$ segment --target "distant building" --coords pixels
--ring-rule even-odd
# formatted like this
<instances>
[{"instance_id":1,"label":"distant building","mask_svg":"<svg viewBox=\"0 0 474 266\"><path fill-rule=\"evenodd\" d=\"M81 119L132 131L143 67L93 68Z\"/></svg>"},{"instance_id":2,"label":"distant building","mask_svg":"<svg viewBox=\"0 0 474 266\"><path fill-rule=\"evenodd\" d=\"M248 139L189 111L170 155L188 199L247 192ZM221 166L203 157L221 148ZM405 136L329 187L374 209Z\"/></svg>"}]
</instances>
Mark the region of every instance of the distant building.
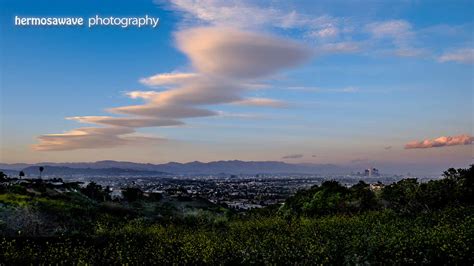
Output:
<instances>
[{"instance_id":1,"label":"distant building","mask_svg":"<svg viewBox=\"0 0 474 266\"><path fill-rule=\"evenodd\" d=\"M369 177L380 176L379 171L378 169L374 168L367 168L369 169L365 169L364 173L364 177L365 176Z\"/></svg>"},{"instance_id":2,"label":"distant building","mask_svg":"<svg viewBox=\"0 0 474 266\"><path fill-rule=\"evenodd\" d=\"M113 189L111 193L110 194L111 198L114 199L122 199L123 197L122 190L120 189Z\"/></svg>"},{"instance_id":3,"label":"distant building","mask_svg":"<svg viewBox=\"0 0 474 266\"><path fill-rule=\"evenodd\" d=\"M380 174L379 175L379 170L375 168L372 168L372 171L371 176L379 176Z\"/></svg>"},{"instance_id":4,"label":"distant building","mask_svg":"<svg viewBox=\"0 0 474 266\"><path fill-rule=\"evenodd\" d=\"M370 190L373 191L381 191L379 190L383 189L384 185L385 184L383 184L379 182L380 183L370 184Z\"/></svg>"}]
</instances>

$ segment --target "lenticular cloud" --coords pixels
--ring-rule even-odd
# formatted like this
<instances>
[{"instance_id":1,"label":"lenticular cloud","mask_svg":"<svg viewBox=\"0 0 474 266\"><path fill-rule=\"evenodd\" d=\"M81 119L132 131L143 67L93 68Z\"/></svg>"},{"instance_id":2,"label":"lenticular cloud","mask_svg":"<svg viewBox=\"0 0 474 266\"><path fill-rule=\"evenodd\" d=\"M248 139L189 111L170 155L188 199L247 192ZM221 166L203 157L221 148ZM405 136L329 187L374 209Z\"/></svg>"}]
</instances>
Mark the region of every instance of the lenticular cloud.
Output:
<instances>
[{"instance_id":1,"label":"lenticular cloud","mask_svg":"<svg viewBox=\"0 0 474 266\"><path fill-rule=\"evenodd\" d=\"M189 58L193 71L186 73L177 72L160 73L150 77L140 79L141 83L152 88L147 91L133 91L126 94L129 98L145 101L137 105L121 106L107 109L108 112L126 117L103 116L77 116L66 118L83 123L104 126L95 128L81 128L62 134L53 134L43 135L38 138L40 143L34 146L34 149L53 151L86 148L102 148L140 142L147 139L134 135L135 128L173 126L178 126L184 124L181 119L212 116L218 116L220 112L209 109L209 105L230 104L245 106L281 108L287 106L284 102L271 99L246 97L245 93L255 87L262 79L302 63L312 55L309 49L295 42L275 36L223 27L198 27L180 31L175 34L177 48Z\"/></svg>"},{"instance_id":2,"label":"lenticular cloud","mask_svg":"<svg viewBox=\"0 0 474 266\"><path fill-rule=\"evenodd\" d=\"M195 28L179 32L176 35L178 46L190 59L193 65L199 72L233 78L257 78L272 74L279 70L297 65L301 63L308 58L311 54L308 49L294 42L268 35L253 33L229 28L215 27L206 27L202 28Z\"/></svg>"},{"instance_id":3,"label":"lenticular cloud","mask_svg":"<svg viewBox=\"0 0 474 266\"><path fill-rule=\"evenodd\" d=\"M468 145L473 143L474 139L474 137L469 136L471 135L463 134L465 135L453 136L444 136L434 139L428 139L420 141L415 141L408 143L405 145L405 149L412 149L429 148L440 147L460 145Z\"/></svg>"}]
</instances>

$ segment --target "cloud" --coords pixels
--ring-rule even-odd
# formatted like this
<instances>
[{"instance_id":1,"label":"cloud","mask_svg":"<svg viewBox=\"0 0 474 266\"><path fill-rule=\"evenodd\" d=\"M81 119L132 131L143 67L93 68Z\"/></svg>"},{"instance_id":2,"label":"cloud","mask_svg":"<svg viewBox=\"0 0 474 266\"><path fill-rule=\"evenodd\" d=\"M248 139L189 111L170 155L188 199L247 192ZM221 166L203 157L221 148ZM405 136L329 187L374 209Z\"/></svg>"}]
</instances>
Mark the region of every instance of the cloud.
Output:
<instances>
[{"instance_id":1,"label":"cloud","mask_svg":"<svg viewBox=\"0 0 474 266\"><path fill-rule=\"evenodd\" d=\"M180 50L184 52L190 59L194 67L201 73L222 76L232 78L260 78L274 73L280 70L298 65L312 56L310 50L295 42L269 35L238 30L230 28L216 27L202 27L181 31L176 34L177 44Z\"/></svg>"},{"instance_id":2,"label":"cloud","mask_svg":"<svg viewBox=\"0 0 474 266\"><path fill-rule=\"evenodd\" d=\"M469 136L471 135L463 134L465 135L453 136L444 136L434 139L428 139L420 141L415 141L408 143L405 145L405 149L409 149L428 148L440 147L460 145L467 145L472 144L473 140L474 142L474 137Z\"/></svg>"},{"instance_id":3,"label":"cloud","mask_svg":"<svg viewBox=\"0 0 474 266\"><path fill-rule=\"evenodd\" d=\"M401 57L416 57L428 54L428 51L424 49L417 48L413 48L407 47L409 48L400 48L393 51L394 54Z\"/></svg>"},{"instance_id":4,"label":"cloud","mask_svg":"<svg viewBox=\"0 0 474 266\"><path fill-rule=\"evenodd\" d=\"M116 127L108 127L102 128L86 127L76 129L60 134L50 134L39 136L40 144L33 145L33 149L39 151L60 151L82 149L110 148L127 144L150 144L151 141L156 143L164 141L166 139L161 138L130 135L136 132L132 128Z\"/></svg>"},{"instance_id":5,"label":"cloud","mask_svg":"<svg viewBox=\"0 0 474 266\"><path fill-rule=\"evenodd\" d=\"M292 35L314 44L316 52L321 55L340 53L353 53L364 51L373 54L382 52L387 55L402 57L419 57L426 56L431 53L427 46L433 40L425 38L442 35L450 37L455 36L469 39L471 35L470 25L428 25L423 28L416 28L408 21L401 19L391 19L383 21L368 21L366 15L362 20L354 17L334 16L324 13L305 13L306 10L297 10L277 1L266 2L256 1L197 0L175 0L167 1L157 0L156 2L162 6L178 13L185 18L181 28L187 28L199 26L229 27L250 30L279 31L291 29L297 29ZM417 42L425 47L416 47ZM387 44L393 46L389 50Z\"/></svg>"},{"instance_id":6,"label":"cloud","mask_svg":"<svg viewBox=\"0 0 474 266\"><path fill-rule=\"evenodd\" d=\"M357 158L352 160L351 159L351 163L357 164L358 163L368 163L369 161L369 159L367 158Z\"/></svg>"},{"instance_id":7,"label":"cloud","mask_svg":"<svg viewBox=\"0 0 474 266\"><path fill-rule=\"evenodd\" d=\"M330 93L355 93L360 91L361 90L357 87L352 86L341 88L322 88L316 87L298 86L290 86L292 87L287 87L288 90L302 91L309 92L321 93L325 92Z\"/></svg>"},{"instance_id":8,"label":"cloud","mask_svg":"<svg viewBox=\"0 0 474 266\"><path fill-rule=\"evenodd\" d=\"M153 91L132 91L127 94L130 98L145 100L145 104L112 108L108 109L109 112L130 115L160 118L184 118L214 116L219 113L200 107L206 105L232 103L242 105L276 107L284 107L284 103L276 100L261 98L245 98L241 96L248 90L255 89L255 84L252 80L259 79L295 65L302 62L312 54L303 46L291 41L273 36L220 27L200 27L181 31L176 34L176 42L179 49L189 57L196 71L192 73L164 73L141 79L142 83L153 86L173 85L169 89L161 92Z\"/></svg>"},{"instance_id":9,"label":"cloud","mask_svg":"<svg viewBox=\"0 0 474 266\"><path fill-rule=\"evenodd\" d=\"M331 43L325 44L321 46L316 49L316 53L320 55L328 54L341 53L354 53L359 51L362 49L360 44L356 42L338 42L334 43Z\"/></svg>"},{"instance_id":10,"label":"cloud","mask_svg":"<svg viewBox=\"0 0 474 266\"><path fill-rule=\"evenodd\" d=\"M454 62L468 64L474 64L474 48L462 48L464 49L459 49L451 52L445 53L442 55L438 57L438 61L441 62Z\"/></svg>"},{"instance_id":11,"label":"cloud","mask_svg":"<svg viewBox=\"0 0 474 266\"><path fill-rule=\"evenodd\" d=\"M311 30L323 29L330 27L336 27L338 20L335 18L327 15L315 16L311 16L300 13L294 10L284 10L275 6L267 7L252 4L257 2L214 0L202 0L198 1L192 0L173 0L163 5L184 15L185 21L184 25L188 27L191 25L201 24L214 26L240 28L246 29L277 28L284 29L295 28ZM156 2L160 4L161 0Z\"/></svg>"},{"instance_id":12,"label":"cloud","mask_svg":"<svg viewBox=\"0 0 474 266\"><path fill-rule=\"evenodd\" d=\"M139 105L127 106L111 108L107 110L112 113L142 116L150 117L169 118L175 119L176 118L188 118L201 117L214 116L218 114L218 113L214 111L201 108L190 107L181 105L163 105L159 106L152 104L147 104L143 105Z\"/></svg>"},{"instance_id":13,"label":"cloud","mask_svg":"<svg viewBox=\"0 0 474 266\"><path fill-rule=\"evenodd\" d=\"M409 39L413 37L414 35L411 24L406 21L402 20L390 20L387 21L371 23L366 27L369 32L376 38L388 38L393 40L399 44L403 44Z\"/></svg>"},{"instance_id":14,"label":"cloud","mask_svg":"<svg viewBox=\"0 0 474 266\"><path fill-rule=\"evenodd\" d=\"M279 108L288 106L287 105L287 103L283 102L283 101L265 98L249 98L238 101L234 103L238 105L250 106L269 107Z\"/></svg>"},{"instance_id":15,"label":"cloud","mask_svg":"<svg viewBox=\"0 0 474 266\"><path fill-rule=\"evenodd\" d=\"M124 117L97 116L77 116L75 117L67 117L66 120L74 120L83 123L96 124L112 126L125 127L137 128L146 127L152 127L175 126L181 125L185 124L181 121L168 119L146 118Z\"/></svg>"},{"instance_id":16,"label":"cloud","mask_svg":"<svg viewBox=\"0 0 474 266\"><path fill-rule=\"evenodd\" d=\"M338 36L339 34L339 29L333 26L329 26L330 27L323 28L312 32L308 35L315 37L320 38L334 38Z\"/></svg>"},{"instance_id":17,"label":"cloud","mask_svg":"<svg viewBox=\"0 0 474 266\"><path fill-rule=\"evenodd\" d=\"M240 84L231 80L215 77L202 76L192 81L183 82L168 90L160 92L148 91L136 91L128 93L129 96L136 99L141 98L159 105L171 104L178 105L182 104L187 105L204 105L224 103L241 100L239 94L247 89L245 84Z\"/></svg>"},{"instance_id":18,"label":"cloud","mask_svg":"<svg viewBox=\"0 0 474 266\"><path fill-rule=\"evenodd\" d=\"M223 112L211 110L210 105L232 104L243 106L285 107L287 103L273 99L248 97L247 91L263 88L262 80L279 72L299 65L316 55L338 54L380 49L379 44L389 42L391 54L404 57L421 55L426 51L412 46L416 33L411 24L403 20L392 20L370 23L366 26L362 23L349 18L339 18L326 15L307 15L294 10L278 9L275 4L265 7L260 3L243 1L235 2L220 0L172 0L167 6L176 11L182 12L186 21L175 35L175 45L189 60L189 65L183 67L190 72L168 72L142 78L138 82L152 88L144 91L130 91L127 96L142 103L132 105L115 107L107 109L108 113L124 115L126 117L102 116L77 116L65 118L79 122L106 126L102 128L80 128L61 134L48 134L39 137L39 144L34 147L38 150L58 150L108 147L144 141L155 141L155 137L134 136L135 128L173 126L185 124L181 119L201 117L226 117ZM473 49L462 49L441 55L438 59L441 63L451 61L466 63L473 63ZM298 29L290 35L302 37L308 43L313 43L315 47L265 33L275 29ZM348 87L347 88L323 90L317 88L313 91L350 93L357 92L358 88Z\"/></svg>"},{"instance_id":19,"label":"cloud","mask_svg":"<svg viewBox=\"0 0 474 266\"><path fill-rule=\"evenodd\" d=\"M340 89L340 92L349 93L354 93L359 91L359 88L355 87L348 87Z\"/></svg>"},{"instance_id":20,"label":"cloud","mask_svg":"<svg viewBox=\"0 0 474 266\"><path fill-rule=\"evenodd\" d=\"M181 82L191 81L197 78L199 76L195 73L161 73L163 74L159 74L149 77L140 79L140 83L150 86L154 86L173 85L183 83Z\"/></svg>"},{"instance_id":21,"label":"cloud","mask_svg":"<svg viewBox=\"0 0 474 266\"><path fill-rule=\"evenodd\" d=\"M206 106L220 104L234 104L252 106L283 107L285 103L275 100L263 98L244 98L246 92L260 86L261 79L302 63L312 55L309 49L304 46L286 39L266 34L259 34L251 32L223 27L200 27L176 32L176 45L190 60L194 70L186 74L182 72L161 73L140 79L141 83L151 87L161 87L161 91L154 90L144 91L132 91L125 94L133 100L143 100L142 104L115 107L105 110L111 113L116 114L129 115L125 117L101 116L77 116L66 118L83 123L89 123L109 126L104 128L81 128L62 134L52 134L39 136L40 143L35 146L35 150L70 150L82 148L102 148L128 144L146 140L155 141L153 137L149 138L127 135L134 133L134 128L171 126L184 124L180 119L200 117L219 116L220 112L211 110Z\"/></svg>"},{"instance_id":22,"label":"cloud","mask_svg":"<svg viewBox=\"0 0 474 266\"><path fill-rule=\"evenodd\" d=\"M219 111L219 115L216 117L221 118L228 118L247 119L252 120L261 119L265 119L269 117L260 114L246 113L235 113Z\"/></svg>"},{"instance_id":23,"label":"cloud","mask_svg":"<svg viewBox=\"0 0 474 266\"><path fill-rule=\"evenodd\" d=\"M281 158L283 159L297 159L302 158L305 156L302 154L293 154L289 155L286 155Z\"/></svg>"},{"instance_id":24,"label":"cloud","mask_svg":"<svg viewBox=\"0 0 474 266\"><path fill-rule=\"evenodd\" d=\"M376 49L383 53L403 57L419 57L428 55L430 53L428 49L424 48L415 47L417 37L417 33L409 22L404 20L390 20L386 21L378 22L368 24L365 28L372 35L374 43L372 45L376 47L381 46L386 47L382 49ZM388 41L388 44L383 41ZM388 45L390 48L386 48Z\"/></svg>"},{"instance_id":25,"label":"cloud","mask_svg":"<svg viewBox=\"0 0 474 266\"><path fill-rule=\"evenodd\" d=\"M169 6L171 9L182 12L185 16L185 23L194 24L198 22L203 22L215 26L252 27L276 22L278 20L282 20L282 16L278 10L272 9L261 8L254 6L248 5L242 2L236 2L213 0L209 1L205 0L201 1L187 0L171 0Z\"/></svg>"},{"instance_id":26,"label":"cloud","mask_svg":"<svg viewBox=\"0 0 474 266\"><path fill-rule=\"evenodd\" d=\"M205 105L234 103L244 105L278 107L283 107L283 103L275 100L256 98L245 98L241 95L246 91L255 88L255 83L250 80L259 79L300 63L311 55L308 49L296 43L270 35L252 33L240 30L218 27L201 27L181 31L176 34L176 42L179 49L189 57L196 71L192 73L164 73L141 79L142 83L153 86L173 85L169 89L161 92L153 91L133 91L126 94L133 99L144 99L146 104L112 108L107 110L113 113L162 118L185 118L217 115L216 112L199 107Z\"/></svg>"}]
</instances>

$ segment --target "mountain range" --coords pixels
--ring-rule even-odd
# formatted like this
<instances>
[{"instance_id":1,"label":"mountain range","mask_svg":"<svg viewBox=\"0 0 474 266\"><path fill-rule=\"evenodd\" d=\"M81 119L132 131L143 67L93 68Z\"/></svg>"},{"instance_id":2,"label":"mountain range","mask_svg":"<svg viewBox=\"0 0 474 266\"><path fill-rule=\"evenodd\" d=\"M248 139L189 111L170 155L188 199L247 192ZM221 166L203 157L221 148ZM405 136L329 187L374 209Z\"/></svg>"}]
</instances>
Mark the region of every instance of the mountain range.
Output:
<instances>
[{"instance_id":1,"label":"mountain range","mask_svg":"<svg viewBox=\"0 0 474 266\"><path fill-rule=\"evenodd\" d=\"M227 161L201 162L197 161L185 163L171 162L163 164L137 163L120 161L104 160L106 161L88 162L60 163L54 163L48 162L32 164L19 163L15 164L8 164L0 163L0 169L7 173L16 172L22 170L28 175L30 174L34 175L39 173L38 166L45 166L44 175L99 175L103 176L134 175L152 176L173 174L178 175L226 174L282 174L286 173L311 174L324 174L347 173L347 169L331 164L293 164L276 161L241 161L237 160Z\"/></svg>"}]
</instances>

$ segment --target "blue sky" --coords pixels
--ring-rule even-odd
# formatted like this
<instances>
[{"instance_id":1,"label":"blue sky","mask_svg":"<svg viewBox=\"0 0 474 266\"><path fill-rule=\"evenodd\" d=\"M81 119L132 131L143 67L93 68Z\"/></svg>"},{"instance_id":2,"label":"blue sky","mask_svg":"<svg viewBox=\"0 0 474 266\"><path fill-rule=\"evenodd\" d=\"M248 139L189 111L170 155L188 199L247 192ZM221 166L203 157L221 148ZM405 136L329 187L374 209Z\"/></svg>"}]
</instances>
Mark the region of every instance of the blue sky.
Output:
<instances>
[{"instance_id":1,"label":"blue sky","mask_svg":"<svg viewBox=\"0 0 474 266\"><path fill-rule=\"evenodd\" d=\"M9 162L121 160L151 162L233 159L252 160L279 160L288 155L299 155L284 161L295 162L378 165L409 170L413 164L419 168L465 166L471 162L473 126L473 65L474 59L472 1L261 1L118 1L1 1L1 162ZM78 16L85 17L96 16L139 17L146 15L161 18L158 28L80 27L13 26L14 16L33 17Z\"/></svg>"}]
</instances>

